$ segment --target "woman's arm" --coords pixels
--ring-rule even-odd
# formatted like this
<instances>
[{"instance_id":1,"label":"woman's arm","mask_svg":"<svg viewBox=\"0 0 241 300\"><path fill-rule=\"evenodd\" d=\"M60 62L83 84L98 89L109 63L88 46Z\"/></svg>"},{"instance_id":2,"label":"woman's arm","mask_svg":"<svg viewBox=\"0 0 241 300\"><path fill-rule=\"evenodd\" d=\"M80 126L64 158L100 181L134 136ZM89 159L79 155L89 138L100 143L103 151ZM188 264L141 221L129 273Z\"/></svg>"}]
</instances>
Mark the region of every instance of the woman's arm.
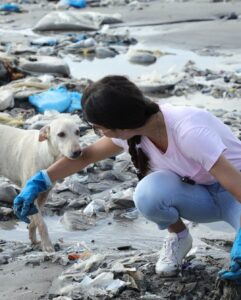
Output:
<instances>
[{"instance_id":1,"label":"woman's arm","mask_svg":"<svg viewBox=\"0 0 241 300\"><path fill-rule=\"evenodd\" d=\"M73 160L67 159L69 158L64 157L60 159L49 167L47 170L47 172L52 182L66 177L81 170L90 164L107 158L114 155L121 153L123 149L113 143L111 139L106 137L103 137L93 144L83 149L81 156L77 159Z\"/></svg>"},{"instance_id":2,"label":"woman's arm","mask_svg":"<svg viewBox=\"0 0 241 300\"><path fill-rule=\"evenodd\" d=\"M219 182L224 188L234 195L235 198L241 203L241 172L234 167L232 165L222 154L217 161L213 166L210 171L210 172ZM219 277L226 280L233 282L240 285L241 283L241 264L239 263L241 258L241 227L237 233L237 234L230 253L230 262L228 270L221 270L219 273Z\"/></svg>"},{"instance_id":3,"label":"woman's arm","mask_svg":"<svg viewBox=\"0 0 241 300\"><path fill-rule=\"evenodd\" d=\"M210 170L211 175L215 177L222 186L231 193L232 193L235 198L241 203L241 172L234 167L222 154Z\"/></svg>"}]
</instances>

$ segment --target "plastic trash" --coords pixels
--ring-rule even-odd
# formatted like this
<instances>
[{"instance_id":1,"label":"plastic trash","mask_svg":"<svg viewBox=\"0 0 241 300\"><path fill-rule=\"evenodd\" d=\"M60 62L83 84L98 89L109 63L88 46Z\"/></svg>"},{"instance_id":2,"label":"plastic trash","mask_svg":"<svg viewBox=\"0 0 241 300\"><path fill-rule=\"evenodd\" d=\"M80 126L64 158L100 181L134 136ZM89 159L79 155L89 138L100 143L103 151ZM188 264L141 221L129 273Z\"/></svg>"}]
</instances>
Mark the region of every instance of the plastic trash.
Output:
<instances>
[{"instance_id":1,"label":"plastic trash","mask_svg":"<svg viewBox=\"0 0 241 300\"><path fill-rule=\"evenodd\" d=\"M109 293L113 295L117 294L119 290L129 284L119 279L114 279L114 274L111 272L103 272L99 274L93 279L87 275L86 275L80 283L80 287L86 291L84 292L88 295L98 296L99 295L106 295Z\"/></svg>"},{"instance_id":2,"label":"plastic trash","mask_svg":"<svg viewBox=\"0 0 241 300\"><path fill-rule=\"evenodd\" d=\"M71 95L71 103L67 110L67 112L71 113L72 112L76 111L77 110L81 110L81 102L82 94L81 94L77 92L72 92Z\"/></svg>"},{"instance_id":3,"label":"plastic trash","mask_svg":"<svg viewBox=\"0 0 241 300\"><path fill-rule=\"evenodd\" d=\"M59 87L55 88L52 88L47 91L38 94L32 95L29 98L29 102L37 108L38 112L43 113L48 110L55 110L59 112L71 112L75 110L80 110L81 108L80 102L81 98L81 94L77 92L72 92L68 91L65 87Z\"/></svg>"},{"instance_id":4,"label":"plastic trash","mask_svg":"<svg viewBox=\"0 0 241 300\"><path fill-rule=\"evenodd\" d=\"M99 199L95 200L94 200L87 205L83 211L83 214L87 216L91 217L101 211L104 212L105 210L105 206L104 208L105 201L100 199L98 200Z\"/></svg>"},{"instance_id":5,"label":"plastic trash","mask_svg":"<svg viewBox=\"0 0 241 300\"><path fill-rule=\"evenodd\" d=\"M136 209L138 208L129 208L131 209L127 209L126 212L121 214L121 218L122 217L133 220L138 218L139 214L138 210Z\"/></svg>"},{"instance_id":6,"label":"plastic trash","mask_svg":"<svg viewBox=\"0 0 241 300\"><path fill-rule=\"evenodd\" d=\"M60 2L59 0L58 7L68 6L66 7L70 6L76 8L85 8L86 6L86 1L84 0L61 0Z\"/></svg>"},{"instance_id":7,"label":"plastic trash","mask_svg":"<svg viewBox=\"0 0 241 300\"><path fill-rule=\"evenodd\" d=\"M87 251L82 252L84 253L73 252L68 254L68 259L73 261L74 260L80 260L78 259L84 260L88 259L90 257L90 253Z\"/></svg>"},{"instance_id":8,"label":"plastic trash","mask_svg":"<svg viewBox=\"0 0 241 300\"><path fill-rule=\"evenodd\" d=\"M31 45L44 46L55 46L57 43L58 42L56 38L46 37L42 37L37 39L36 39L32 41L31 40Z\"/></svg>"},{"instance_id":9,"label":"plastic trash","mask_svg":"<svg viewBox=\"0 0 241 300\"><path fill-rule=\"evenodd\" d=\"M14 95L12 91L10 90L4 90L0 92L0 111L4 111L5 109L14 107Z\"/></svg>"},{"instance_id":10,"label":"plastic trash","mask_svg":"<svg viewBox=\"0 0 241 300\"><path fill-rule=\"evenodd\" d=\"M17 4L11 3L8 3L0 5L0 11L4 11L15 12L19 12L21 11L19 6Z\"/></svg>"},{"instance_id":11,"label":"plastic trash","mask_svg":"<svg viewBox=\"0 0 241 300\"><path fill-rule=\"evenodd\" d=\"M68 0L69 7L70 6L77 8L85 8L86 6L86 1L84 0Z\"/></svg>"}]
</instances>

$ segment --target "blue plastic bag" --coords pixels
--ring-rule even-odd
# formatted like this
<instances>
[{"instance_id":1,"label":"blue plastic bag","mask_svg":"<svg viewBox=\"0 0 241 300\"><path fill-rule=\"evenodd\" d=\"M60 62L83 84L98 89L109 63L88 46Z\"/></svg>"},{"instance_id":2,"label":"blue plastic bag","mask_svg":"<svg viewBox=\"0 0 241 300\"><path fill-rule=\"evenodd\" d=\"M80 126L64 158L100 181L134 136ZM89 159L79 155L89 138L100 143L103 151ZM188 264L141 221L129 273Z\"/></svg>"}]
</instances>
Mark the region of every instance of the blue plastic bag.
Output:
<instances>
[{"instance_id":1,"label":"blue plastic bag","mask_svg":"<svg viewBox=\"0 0 241 300\"><path fill-rule=\"evenodd\" d=\"M71 99L71 103L67 110L67 112L71 113L72 112L76 111L77 110L81 110L81 102L82 94L81 94L77 92L72 92Z\"/></svg>"},{"instance_id":2,"label":"blue plastic bag","mask_svg":"<svg viewBox=\"0 0 241 300\"><path fill-rule=\"evenodd\" d=\"M72 112L75 110L80 110L81 108L80 102L81 98L81 94L77 92L72 92L68 91L65 87L58 87L56 88L52 88L47 91L37 94L29 96L29 102L33 105L35 106L38 111L38 112L43 113L48 110L55 110L59 112Z\"/></svg>"},{"instance_id":3,"label":"blue plastic bag","mask_svg":"<svg viewBox=\"0 0 241 300\"><path fill-rule=\"evenodd\" d=\"M16 12L20 12L20 8L17 4L11 3L8 3L0 5L0 11L5 11Z\"/></svg>"},{"instance_id":4,"label":"blue plastic bag","mask_svg":"<svg viewBox=\"0 0 241 300\"><path fill-rule=\"evenodd\" d=\"M84 0L68 0L68 5L76 8L85 8L86 6L86 1Z\"/></svg>"}]
</instances>

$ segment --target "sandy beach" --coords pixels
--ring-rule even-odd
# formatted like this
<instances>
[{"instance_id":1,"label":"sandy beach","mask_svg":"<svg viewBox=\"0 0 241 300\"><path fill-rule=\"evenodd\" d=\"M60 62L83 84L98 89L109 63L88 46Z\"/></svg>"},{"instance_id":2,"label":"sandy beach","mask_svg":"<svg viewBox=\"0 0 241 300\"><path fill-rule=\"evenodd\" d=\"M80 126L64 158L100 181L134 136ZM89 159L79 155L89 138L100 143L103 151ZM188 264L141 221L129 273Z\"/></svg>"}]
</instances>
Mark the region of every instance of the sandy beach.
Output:
<instances>
[{"instance_id":1,"label":"sandy beach","mask_svg":"<svg viewBox=\"0 0 241 300\"><path fill-rule=\"evenodd\" d=\"M198 70L210 69L216 72L235 72L241 69L241 57L240 53L241 43L240 35L241 23L241 1L220 2L202 1L140 1L142 10L135 6L127 6L111 5L104 7L86 7L81 11L90 11L110 14L119 13L122 17L123 23L110 25L109 31L116 34L122 34L128 31L130 36L139 41L133 48L170 52L174 55L156 59L156 63L147 67L127 64L123 59L123 55L111 59L87 61L75 61L69 56L64 57L65 61L69 63L71 74L77 80L84 77L94 80L108 74L123 74L135 79L140 75L150 74L157 71L164 75L172 69L178 74L190 60L195 62ZM33 261L29 245L26 226L14 219L10 221L0 221L0 253L9 247L10 260L0 264L0 300L29 300L52 299L66 300L75 299L87 299L88 295L69 298L66 293L61 296L55 291L56 280L64 270L68 269L71 263L66 264L58 257L42 256L37 252L37 258ZM110 260L119 255L130 257L137 254L144 257L150 257L152 271L157 252L160 248L165 232L160 233L154 225L147 222L141 216L132 222L128 221L118 222L109 217L102 219L97 226L86 231L69 231L63 228L58 215L47 215L46 219L52 240L63 250L80 242L86 243L91 254L106 254ZM214 281L207 283L204 279L206 275L201 272L202 279L209 288L207 298L205 292L189 297L195 288L187 290L186 292L169 289L169 294L158 293L158 286L151 290L153 296L141 294L142 288L137 289L133 288L132 292L113 296L118 299L217 299L228 300L229 295L211 293L212 288L216 289L215 282L217 270L228 263L230 246L235 234L234 230L228 225L221 222L210 224L188 224L194 239L197 258L205 257L205 251L212 251L206 257L206 264L215 269L206 277ZM37 22L49 12L56 10L56 3L51 1L35 4L22 4L24 12L1 15L0 20L0 46L14 47L18 44L23 44L37 37L50 35L54 32L41 33L32 31ZM235 112L239 115L235 121L240 124L240 117L241 109L239 97L216 97L198 92L193 94L185 93L178 97L178 93L167 98L163 97L163 102L185 105L194 105L214 111L225 110L224 119ZM126 253L117 249L122 246L131 246ZM143 270L146 276L155 276L149 270ZM239 135L241 130L235 123L234 129ZM161 96L157 93L151 96L156 100ZM240 299L240 295L235 295L232 300ZM106 294L100 299L111 299ZM11 253L19 253L19 254L11 257ZM154 281L159 278L152 277ZM199 275L193 273L194 277Z\"/></svg>"}]
</instances>

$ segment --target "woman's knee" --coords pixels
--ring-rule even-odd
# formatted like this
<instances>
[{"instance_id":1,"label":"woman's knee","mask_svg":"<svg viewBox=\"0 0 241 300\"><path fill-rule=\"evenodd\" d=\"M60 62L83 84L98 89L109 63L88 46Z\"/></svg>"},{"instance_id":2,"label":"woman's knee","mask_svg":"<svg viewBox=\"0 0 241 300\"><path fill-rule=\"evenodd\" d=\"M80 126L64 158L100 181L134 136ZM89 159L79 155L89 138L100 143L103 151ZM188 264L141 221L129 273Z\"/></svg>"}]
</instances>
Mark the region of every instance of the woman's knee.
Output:
<instances>
[{"instance_id":1,"label":"woman's knee","mask_svg":"<svg viewBox=\"0 0 241 300\"><path fill-rule=\"evenodd\" d=\"M156 216L157 211L163 211L171 206L171 196L173 191L177 189L180 179L177 175L171 172L167 171L159 171L150 174L143 178L138 184L135 191L134 196L135 205L140 211L144 216L147 216L155 214Z\"/></svg>"}]
</instances>

